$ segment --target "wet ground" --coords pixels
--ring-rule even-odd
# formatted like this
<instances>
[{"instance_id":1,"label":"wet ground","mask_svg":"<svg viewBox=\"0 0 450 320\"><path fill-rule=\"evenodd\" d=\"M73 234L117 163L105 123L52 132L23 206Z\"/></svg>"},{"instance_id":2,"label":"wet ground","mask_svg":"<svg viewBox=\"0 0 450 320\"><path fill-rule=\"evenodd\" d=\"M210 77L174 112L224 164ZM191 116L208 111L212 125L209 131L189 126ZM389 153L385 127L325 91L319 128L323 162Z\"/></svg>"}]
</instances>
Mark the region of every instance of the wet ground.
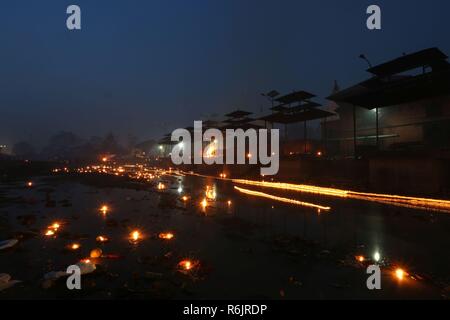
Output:
<instances>
[{"instance_id":1,"label":"wet ground","mask_svg":"<svg viewBox=\"0 0 450 320\"><path fill-rule=\"evenodd\" d=\"M327 212L244 195L234 190L231 182L186 176L164 176L151 183L129 184L118 178L97 176L63 176L34 178L32 188L23 181L0 184L0 240L15 238L20 242L12 248L0 251L0 273L5 273L22 282L0 292L0 299L59 298L100 299L364 299L446 299L450 292L450 215L359 201L264 190L269 193L328 206L333 209ZM42 279L47 272L63 270L89 256L91 249L100 248L104 257L93 259L98 270L82 277L82 291L68 291L64 279L50 284ZM366 265L376 251L381 255L382 290L369 291L366 286ZM48 237L43 234L54 221L62 224L55 236ZM215 200L209 200L205 208L201 203L208 185L215 194ZM144 238L132 244L128 237L133 230L139 230ZM402 267L408 274L402 281L393 276L396 267ZM179 262L188 259L196 266L189 270L180 270ZM160 232L172 232L175 236L171 241L158 238ZM100 234L111 240L102 244L95 241ZM72 243L81 244L78 250L66 249ZM105 204L109 209L105 215L98 210ZM365 262L357 262L354 256L365 256Z\"/></svg>"}]
</instances>

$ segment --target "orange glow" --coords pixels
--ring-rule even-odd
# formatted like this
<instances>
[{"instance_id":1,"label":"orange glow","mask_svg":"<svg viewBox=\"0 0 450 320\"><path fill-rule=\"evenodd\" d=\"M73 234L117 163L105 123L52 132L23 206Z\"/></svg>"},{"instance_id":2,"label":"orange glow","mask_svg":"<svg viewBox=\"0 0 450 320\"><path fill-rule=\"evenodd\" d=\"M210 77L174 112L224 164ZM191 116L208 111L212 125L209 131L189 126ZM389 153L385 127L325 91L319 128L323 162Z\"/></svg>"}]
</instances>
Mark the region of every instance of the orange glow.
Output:
<instances>
[{"instance_id":1,"label":"orange glow","mask_svg":"<svg viewBox=\"0 0 450 320\"><path fill-rule=\"evenodd\" d=\"M130 233L130 241L135 242L137 242L142 239L141 233L138 230L134 230L134 231Z\"/></svg>"},{"instance_id":2,"label":"orange glow","mask_svg":"<svg viewBox=\"0 0 450 320\"><path fill-rule=\"evenodd\" d=\"M55 232L52 230L47 230L45 234L45 236L51 236L55 235Z\"/></svg>"},{"instance_id":3,"label":"orange glow","mask_svg":"<svg viewBox=\"0 0 450 320\"><path fill-rule=\"evenodd\" d=\"M27 181L27 186L30 187L34 186L33 185L33 182L29 181L28 183Z\"/></svg>"},{"instance_id":4,"label":"orange glow","mask_svg":"<svg viewBox=\"0 0 450 320\"><path fill-rule=\"evenodd\" d=\"M301 206L310 207L325 210L330 210L331 208L332 207L328 207L310 203L300 201L293 199L286 198L280 197L265 193L262 192L245 189L235 186L234 188L240 192L249 195L265 198L281 202L298 205Z\"/></svg>"},{"instance_id":5,"label":"orange glow","mask_svg":"<svg viewBox=\"0 0 450 320\"><path fill-rule=\"evenodd\" d=\"M450 213L450 200L445 200L425 198L420 198L385 194L367 193L331 188L298 184L285 183L248 180L238 179L230 180L238 184L249 185L268 188L293 191L306 193L317 194L336 197L347 198L362 200L387 204L391 205L418 209L422 209L440 212L445 212Z\"/></svg>"},{"instance_id":6,"label":"orange glow","mask_svg":"<svg viewBox=\"0 0 450 320\"><path fill-rule=\"evenodd\" d=\"M159 182L161 183L158 183L157 189L160 190L164 190L166 187L163 183Z\"/></svg>"},{"instance_id":7,"label":"orange glow","mask_svg":"<svg viewBox=\"0 0 450 320\"><path fill-rule=\"evenodd\" d=\"M169 232L167 233L160 233L159 236L160 239L168 240L172 240L174 238L174 234Z\"/></svg>"},{"instance_id":8,"label":"orange glow","mask_svg":"<svg viewBox=\"0 0 450 320\"><path fill-rule=\"evenodd\" d=\"M181 270L184 271L190 271L198 265L198 263L199 262L186 259L187 260L182 260L178 265Z\"/></svg>"},{"instance_id":9,"label":"orange glow","mask_svg":"<svg viewBox=\"0 0 450 320\"><path fill-rule=\"evenodd\" d=\"M103 236L98 236L97 238L96 236L96 241L99 242L108 242L109 240L107 237Z\"/></svg>"},{"instance_id":10,"label":"orange glow","mask_svg":"<svg viewBox=\"0 0 450 320\"><path fill-rule=\"evenodd\" d=\"M60 223L56 222L52 223L48 228L49 229L53 229L51 230L57 231L60 227Z\"/></svg>"},{"instance_id":11,"label":"orange glow","mask_svg":"<svg viewBox=\"0 0 450 320\"><path fill-rule=\"evenodd\" d=\"M106 215L108 213L109 209L110 208L106 205L102 205L101 209L100 207L100 212L104 215Z\"/></svg>"},{"instance_id":12,"label":"orange glow","mask_svg":"<svg viewBox=\"0 0 450 320\"><path fill-rule=\"evenodd\" d=\"M365 261L365 257L363 256L357 256L355 257L357 261L362 263L363 262Z\"/></svg>"},{"instance_id":13,"label":"orange glow","mask_svg":"<svg viewBox=\"0 0 450 320\"><path fill-rule=\"evenodd\" d=\"M77 250L82 246L78 243L72 243L74 244L70 244L69 247L71 250Z\"/></svg>"},{"instance_id":14,"label":"orange glow","mask_svg":"<svg viewBox=\"0 0 450 320\"><path fill-rule=\"evenodd\" d=\"M188 201L188 197L187 196L183 196L182 199L184 202Z\"/></svg>"},{"instance_id":15,"label":"orange glow","mask_svg":"<svg viewBox=\"0 0 450 320\"><path fill-rule=\"evenodd\" d=\"M102 162L107 162L108 160L108 158L107 157L103 157L102 160Z\"/></svg>"},{"instance_id":16,"label":"orange glow","mask_svg":"<svg viewBox=\"0 0 450 320\"><path fill-rule=\"evenodd\" d=\"M90 254L90 258L100 258L102 255L102 250L97 248L92 250L91 250Z\"/></svg>"},{"instance_id":17,"label":"orange glow","mask_svg":"<svg viewBox=\"0 0 450 320\"><path fill-rule=\"evenodd\" d=\"M252 154L250 153L248 153L247 156L248 158L252 158Z\"/></svg>"},{"instance_id":18,"label":"orange glow","mask_svg":"<svg viewBox=\"0 0 450 320\"><path fill-rule=\"evenodd\" d=\"M201 203L201 205L203 208L204 209L207 207L208 203L206 198L204 198Z\"/></svg>"},{"instance_id":19,"label":"orange glow","mask_svg":"<svg viewBox=\"0 0 450 320\"><path fill-rule=\"evenodd\" d=\"M230 199L227 203L229 207L230 205L231 207L232 202Z\"/></svg>"},{"instance_id":20,"label":"orange glow","mask_svg":"<svg viewBox=\"0 0 450 320\"><path fill-rule=\"evenodd\" d=\"M322 152L320 151L318 151L317 154L318 157L321 157L322 156Z\"/></svg>"},{"instance_id":21,"label":"orange glow","mask_svg":"<svg viewBox=\"0 0 450 320\"><path fill-rule=\"evenodd\" d=\"M406 275L406 273L403 269L399 268L398 267L395 271L395 276L398 280L402 281L403 280L405 275Z\"/></svg>"},{"instance_id":22,"label":"orange glow","mask_svg":"<svg viewBox=\"0 0 450 320\"><path fill-rule=\"evenodd\" d=\"M213 187L207 186L205 194L206 195L206 199L211 200L215 200L217 195L216 194L215 188Z\"/></svg>"}]
</instances>

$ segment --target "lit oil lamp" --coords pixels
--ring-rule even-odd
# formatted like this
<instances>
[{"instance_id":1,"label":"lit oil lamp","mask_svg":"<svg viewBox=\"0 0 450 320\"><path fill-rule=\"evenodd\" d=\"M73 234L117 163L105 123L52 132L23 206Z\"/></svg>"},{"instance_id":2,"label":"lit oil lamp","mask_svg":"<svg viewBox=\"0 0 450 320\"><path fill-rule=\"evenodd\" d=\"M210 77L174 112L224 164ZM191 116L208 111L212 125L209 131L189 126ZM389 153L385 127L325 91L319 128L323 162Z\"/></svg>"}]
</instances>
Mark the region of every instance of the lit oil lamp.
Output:
<instances>
[{"instance_id":1,"label":"lit oil lamp","mask_svg":"<svg viewBox=\"0 0 450 320\"><path fill-rule=\"evenodd\" d=\"M172 240L174 238L174 234L170 232L166 232L168 233L161 233L159 234L159 238L165 240Z\"/></svg>"},{"instance_id":2,"label":"lit oil lamp","mask_svg":"<svg viewBox=\"0 0 450 320\"><path fill-rule=\"evenodd\" d=\"M179 271L183 273L187 273L191 272L196 268L199 266L199 262L195 260L185 259L178 263L178 267Z\"/></svg>"},{"instance_id":3,"label":"lit oil lamp","mask_svg":"<svg viewBox=\"0 0 450 320\"><path fill-rule=\"evenodd\" d=\"M186 202L188 201L188 197L187 196L183 196L182 199L185 203Z\"/></svg>"},{"instance_id":4,"label":"lit oil lamp","mask_svg":"<svg viewBox=\"0 0 450 320\"><path fill-rule=\"evenodd\" d=\"M208 204L207 199L205 198L201 201L201 205L203 209L207 209L206 208Z\"/></svg>"},{"instance_id":5,"label":"lit oil lamp","mask_svg":"<svg viewBox=\"0 0 450 320\"><path fill-rule=\"evenodd\" d=\"M109 239L105 236L97 236L96 239L97 242L104 243L109 241Z\"/></svg>"},{"instance_id":6,"label":"lit oil lamp","mask_svg":"<svg viewBox=\"0 0 450 320\"><path fill-rule=\"evenodd\" d=\"M106 205L102 205L100 209L100 212L104 215L106 215L108 213L109 209L110 208Z\"/></svg>"},{"instance_id":7,"label":"lit oil lamp","mask_svg":"<svg viewBox=\"0 0 450 320\"><path fill-rule=\"evenodd\" d=\"M160 182L161 183L158 183L157 189L160 190L164 190L166 188L164 184Z\"/></svg>"},{"instance_id":8,"label":"lit oil lamp","mask_svg":"<svg viewBox=\"0 0 450 320\"><path fill-rule=\"evenodd\" d=\"M207 186L205 195L208 200L215 200L217 195L216 194L215 188L213 187Z\"/></svg>"},{"instance_id":9,"label":"lit oil lamp","mask_svg":"<svg viewBox=\"0 0 450 320\"><path fill-rule=\"evenodd\" d=\"M92 250L91 250L90 254L90 258L97 259L95 258L99 258L101 257L103 252L102 251L101 249L97 248Z\"/></svg>"},{"instance_id":10,"label":"lit oil lamp","mask_svg":"<svg viewBox=\"0 0 450 320\"><path fill-rule=\"evenodd\" d=\"M365 261L365 257L361 255L357 256L355 258L358 262L363 263Z\"/></svg>"},{"instance_id":11,"label":"lit oil lamp","mask_svg":"<svg viewBox=\"0 0 450 320\"><path fill-rule=\"evenodd\" d=\"M232 201L230 200L227 201L228 206L231 206L232 205Z\"/></svg>"},{"instance_id":12,"label":"lit oil lamp","mask_svg":"<svg viewBox=\"0 0 450 320\"><path fill-rule=\"evenodd\" d=\"M131 232L129 238L130 242L134 243L138 243L141 239L142 241L142 236L140 232L137 230L135 230Z\"/></svg>"},{"instance_id":13,"label":"lit oil lamp","mask_svg":"<svg viewBox=\"0 0 450 320\"><path fill-rule=\"evenodd\" d=\"M74 243L70 244L66 247L69 249L75 251L77 250L82 246L78 243Z\"/></svg>"},{"instance_id":14,"label":"lit oil lamp","mask_svg":"<svg viewBox=\"0 0 450 320\"><path fill-rule=\"evenodd\" d=\"M47 230L45 234L45 236L50 237L55 235L55 232L52 230Z\"/></svg>"},{"instance_id":15,"label":"lit oil lamp","mask_svg":"<svg viewBox=\"0 0 450 320\"><path fill-rule=\"evenodd\" d=\"M33 185L33 183L34 182L31 181L27 182L27 187L30 187L30 189Z\"/></svg>"},{"instance_id":16,"label":"lit oil lamp","mask_svg":"<svg viewBox=\"0 0 450 320\"><path fill-rule=\"evenodd\" d=\"M375 252L373 258L375 262L379 262L381 258L381 256L379 252L377 252L379 251Z\"/></svg>"},{"instance_id":17,"label":"lit oil lamp","mask_svg":"<svg viewBox=\"0 0 450 320\"><path fill-rule=\"evenodd\" d=\"M54 231L58 231L59 227L60 229L60 224L59 222L55 222L53 223L47 228Z\"/></svg>"},{"instance_id":18,"label":"lit oil lamp","mask_svg":"<svg viewBox=\"0 0 450 320\"><path fill-rule=\"evenodd\" d=\"M402 281L407 274L402 268L396 268L395 271L395 277L400 281Z\"/></svg>"}]
</instances>

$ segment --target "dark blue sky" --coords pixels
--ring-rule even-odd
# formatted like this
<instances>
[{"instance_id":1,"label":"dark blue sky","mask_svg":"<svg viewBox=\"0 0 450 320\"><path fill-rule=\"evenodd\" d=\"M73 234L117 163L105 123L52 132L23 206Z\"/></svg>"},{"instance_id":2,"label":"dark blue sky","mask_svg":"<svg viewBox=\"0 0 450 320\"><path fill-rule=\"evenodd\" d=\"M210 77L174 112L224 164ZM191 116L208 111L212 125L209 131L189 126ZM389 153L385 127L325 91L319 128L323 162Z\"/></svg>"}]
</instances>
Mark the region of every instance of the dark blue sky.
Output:
<instances>
[{"instance_id":1,"label":"dark blue sky","mask_svg":"<svg viewBox=\"0 0 450 320\"><path fill-rule=\"evenodd\" d=\"M436 45L450 54L449 30L450 4L449 0L398 0L392 1L340 0L70 0L27 1L19 0L0 2L0 35L2 42L0 53L0 105L1 111L0 144L26 139L41 144L53 133L60 130L70 130L83 136L102 135L112 130L123 136L133 134L141 138L156 138L176 127L192 125L193 119L204 119L213 114L222 114L237 107L257 111L268 104L259 94L272 89L287 93L297 88L315 92L321 100L329 94L335 78L343 88L367 77L365 63L357 57L363 51L374 64L403 54ZM379 4L383 11L383 31L370 31L365 28L366 9L369 4ZM74 32L66 29L66 7L76 3L82 8L82 30Z\"/></svg>"}]
</instances>

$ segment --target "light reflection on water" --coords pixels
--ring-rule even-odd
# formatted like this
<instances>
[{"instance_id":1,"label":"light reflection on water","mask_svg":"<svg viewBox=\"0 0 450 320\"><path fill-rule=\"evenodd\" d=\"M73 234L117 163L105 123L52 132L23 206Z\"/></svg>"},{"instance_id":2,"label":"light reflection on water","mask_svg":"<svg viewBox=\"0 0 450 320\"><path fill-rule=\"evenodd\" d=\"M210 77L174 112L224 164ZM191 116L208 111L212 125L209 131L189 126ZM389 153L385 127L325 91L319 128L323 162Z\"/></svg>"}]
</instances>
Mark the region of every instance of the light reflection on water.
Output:
<instances>
[{"instance_id":1,"label":"light reflection on water","mask_svg":"<svg viewBox=\"0 0 450 320\"><path fill-rule=\"evenodd\" d=\"M70 231L71 236L82 235L81 248L72 254L61 255L60 251L69 242L63 237L24 242L23 252L16 258L21 262L17 267L15 259L2 271L17 270L22 279L34 281L46 272L71 264L76 260L86 257L91 249L99 246L95 238L100 234L106 236L110 240L103 250L105 254L125 257L114 262L106 260L100 262L118 274L117 282L128 280L130 270L136 273L148 272L148 266L142 263L143 259L158 255L164 255L172 251L181 255L213 261L217 273L241 274L246 265L264 263L276 273L293 272L289 267L273 257L272 261L267 261L267 255L256 256L240 256L241 249L247 246L256 251L260 244L279 235L297 237L313 242L334 252L351 253L357 248L365 255L370 257L377 251L383 256L443 277L448 277L450 241L448 234L450 227L450 219L443 215L432 215L426 212L347 199L339 199L313 195L302 195L281 191L273 194L315 203L324 203L333 207L330 212L319 212L315 209L295 206L243 195L235 191L231 182L209 179L171 176L161 178L166 188L162 190L149 186L151 192L114 188L99 188L69 183L59 186L52 197L57 201L70 197L73 206L68 208L46 208L42 202L32 210L40 211L54 220L61 219L68 222L63 229ZM167 230L173 231L176 237L162 246L160 242L152 241L151 237ZM244 235L236 238L223 223L226 219L246 222L238 224L238 231ZM223 253L227 249L239 246L237 251L232 252L237 261L243 261L242 267L232 265ZM144 239L134 244L130 243L129 237L133 230L139 230L145 235ZM210 198L206 207L202 210L200 203L206 196L207 185L214 190L215 196ZM248 271L258 280L271 272L266 269ZM107 204L109 209L107 217L98 214L101 204ZM45 228L49 222L48 218L38 220L37 227ZM17 216L30 208L17 206ZM179 192L180 186L188 199L184 202ZM34 267L31 271L28 266L32 261ZM259 284L251 282L255 287Z\"/></svg>"}]
</instances>

